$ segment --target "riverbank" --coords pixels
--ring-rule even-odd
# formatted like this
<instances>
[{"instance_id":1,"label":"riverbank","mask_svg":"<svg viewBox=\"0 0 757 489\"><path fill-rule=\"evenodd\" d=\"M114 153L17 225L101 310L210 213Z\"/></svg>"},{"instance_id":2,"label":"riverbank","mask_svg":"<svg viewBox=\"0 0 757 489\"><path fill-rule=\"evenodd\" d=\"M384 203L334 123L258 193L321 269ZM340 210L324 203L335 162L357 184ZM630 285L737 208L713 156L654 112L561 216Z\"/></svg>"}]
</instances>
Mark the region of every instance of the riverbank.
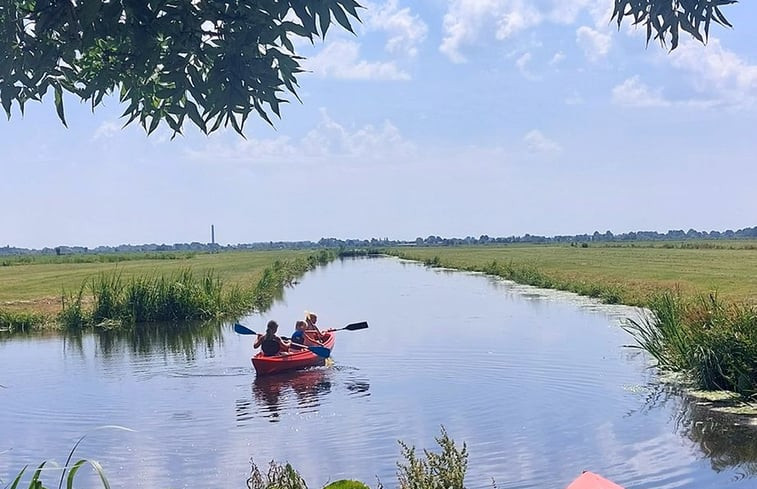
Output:
<instances>
[{"instance_id":1,"label":"riverbank","mask_svg":"<svg viewBox=\"0 0 757 489\"><path fill-rule=\"evenodd\" d=\"M565 245L499 245L440 247L408 247L387 249L386 253L403 258L422 262L428 265L482 272L506 278L522 284L574 292L582 295L599 298L605 302L641 306L647 306L649 297L657 293L674 290L685 296L694 296L715 291L720 298L729 301L757 305L757 240L719 242L720 248L709 242L662 243L650 242L591 244L586 247Z\"/></svg>"},{"instance_id":2,"label":"riverbank","mask_svg":"<svg viewBox=\"0 0 757 489\"><path fill-rule=\"evenodd\" d=\"M317 265L329 262L337 257L336 251L287 250L283 251L245 251L217 253L126 254L123 260L101 259L96 255L78 261L65 256L55 259L48 256L33 257L15 262L10 261L0 268L0 329L11 331L25 331L36 329L78 328L93 324L138 322L142 320L205 319L238 314L244 311L267 308L286 285Z\"/></svg>"},{"instance_id":3,"label":"riverbank","mask_svg":"<svg viewBox=\"0 0 757 489\"><path fill-rule=\"evenodd\" d=\"M757 397L757 251L753 241L744 241L741 246L721 247L669 247L647 246L643 244L602 246L534 246L418 247L388 250L389 254L434 266L479 272L542 288L564 290L599 299L605 303L641 306L652 311L650 317L633 322L625 328L636 340L638 344L655 358L662 369L686 373L701 389L734 391L747 400Z\"/></svg>"}]
</instances>

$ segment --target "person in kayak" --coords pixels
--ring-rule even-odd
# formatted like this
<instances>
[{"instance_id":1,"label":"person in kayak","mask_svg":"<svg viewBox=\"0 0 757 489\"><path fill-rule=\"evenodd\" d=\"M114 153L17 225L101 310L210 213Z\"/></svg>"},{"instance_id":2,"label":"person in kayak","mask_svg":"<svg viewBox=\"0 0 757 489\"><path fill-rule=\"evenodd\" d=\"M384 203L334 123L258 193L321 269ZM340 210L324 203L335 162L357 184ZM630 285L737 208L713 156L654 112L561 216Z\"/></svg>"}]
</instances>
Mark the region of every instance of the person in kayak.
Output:
<instances>
[{"instance_id":1,"label":"person in kayak","mask_svg":"<svg viewBox=\"0 0 757 489\"><path fill-rule=\"evenodd\" d=\"M317 320L317 316L314 312L305 311L305 318L306 326L304 331L305 335L305 345L310 346L322 346L322 342L324 338L323 334L316 325Z\"/></svg>"},{"instance_id":2,"label":"person in kayak","mask_svg":"<svg viewBox=\"0 0 757 489\"><path fill-rule=\"evenodd\" d=\"M295 331L291 337L291 341L290 350L300 350L305 348L305 331L307 324L304 320L297 320L295 326Z\"/></svg>"},{"instance_id":3,"label":"person in kayak","mask_svg":"<svg viewBox=\"0 0 757 489\"><path fill-rule=\"evenodd\" d=\"M266 334L264 335L258 335L253 348L261 348L265 356L274 356L288 352L290 347L290 342L284 340L277 336L278 325L276 321L271 320L267 323Z\"/></svg>"}]
</instances>

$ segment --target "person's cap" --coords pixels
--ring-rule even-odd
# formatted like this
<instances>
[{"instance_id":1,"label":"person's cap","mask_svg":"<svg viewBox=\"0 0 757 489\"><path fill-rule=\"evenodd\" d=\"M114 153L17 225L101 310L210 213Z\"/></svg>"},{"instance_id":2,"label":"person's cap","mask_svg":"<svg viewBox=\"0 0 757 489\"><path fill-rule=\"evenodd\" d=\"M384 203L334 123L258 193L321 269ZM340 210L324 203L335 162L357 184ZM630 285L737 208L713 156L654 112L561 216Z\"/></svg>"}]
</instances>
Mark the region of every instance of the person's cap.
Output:
<instances>
[{"instance_id":1,"label":"person's cap","mask_svg":"<svg viewBox=\"0 0 757 489\"><path fill-rule=\"evenodd\" d=\"M313 312L305 310L305 317L308 319L312 319L312 317L317 317L317 314Z\"/></svg>"}]
</instances>

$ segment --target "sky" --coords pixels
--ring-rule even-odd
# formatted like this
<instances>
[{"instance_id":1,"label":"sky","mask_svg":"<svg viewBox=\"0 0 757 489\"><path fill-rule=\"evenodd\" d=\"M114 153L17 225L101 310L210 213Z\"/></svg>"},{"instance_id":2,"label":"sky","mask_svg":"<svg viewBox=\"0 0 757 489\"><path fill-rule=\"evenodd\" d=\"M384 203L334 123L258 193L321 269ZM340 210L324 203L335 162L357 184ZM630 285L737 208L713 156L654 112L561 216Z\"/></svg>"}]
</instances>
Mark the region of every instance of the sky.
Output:
<instances>
[{"instance_id":1,"label":"sky","mask_svg":"<svg viewBox=\"0 0 757 489\"><path fill-rule=\"evenodd\" d=\"M713 26L707 46L685 37L673 53L655 43L645 46L644 32L626 24L619 30L610 20L612 0L366 0L355 35L333 27L324 40L297 44L309 72L299 77L301 103L291 97L273 127L250 117L244 139L229 129L207 136L190 127L173 140L165 127L148 136L139 125L123 126L118 99L109 99L94 112L73 98L65 99L68 129L58 121L51 96L0 122L0 245L30 248L157 243L211 242L211 224L221 245L267 241L390 238L545 235L680 229L734 230L757 225L757 32L753 28L757 4L745 1L723 8L734 29Z\"/></svg>"}]
</instances>

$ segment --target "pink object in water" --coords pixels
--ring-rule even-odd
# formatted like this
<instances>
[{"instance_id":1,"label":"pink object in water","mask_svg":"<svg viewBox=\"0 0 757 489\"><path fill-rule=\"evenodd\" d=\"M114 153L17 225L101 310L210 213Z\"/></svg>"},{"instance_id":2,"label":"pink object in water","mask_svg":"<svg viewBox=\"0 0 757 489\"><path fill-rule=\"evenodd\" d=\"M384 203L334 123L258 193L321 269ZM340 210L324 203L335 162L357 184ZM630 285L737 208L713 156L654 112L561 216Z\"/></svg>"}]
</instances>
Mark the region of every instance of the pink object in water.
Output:
<instances>
[{"instance_id":1,"label":"pink object in water","mask_svg":"<svg viewBox=\"0 0 757 489\"><path fill-rule=\"evenodd\" d=\"M585 471L565 489L624 489L624 488L598 475L588 471Z\"/></svg>"}]
</instances>

